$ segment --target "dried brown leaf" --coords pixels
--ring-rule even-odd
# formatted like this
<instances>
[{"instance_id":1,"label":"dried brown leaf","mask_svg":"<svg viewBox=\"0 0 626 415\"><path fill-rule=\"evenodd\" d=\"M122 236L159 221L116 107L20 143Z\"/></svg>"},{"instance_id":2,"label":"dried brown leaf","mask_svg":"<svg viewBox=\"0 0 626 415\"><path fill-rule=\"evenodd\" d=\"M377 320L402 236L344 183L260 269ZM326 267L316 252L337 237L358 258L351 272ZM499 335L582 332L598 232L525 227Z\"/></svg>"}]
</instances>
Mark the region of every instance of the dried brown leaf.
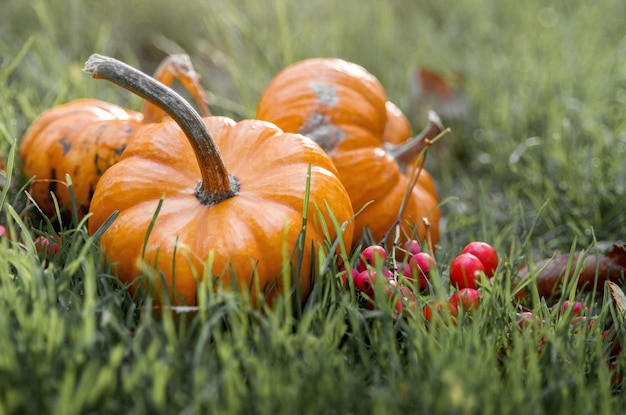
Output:
<instances>
[{"instance_id":1,"label":"dried brown leaf","mask_svg":"<svg viewBox=\"0 0 626 415\"><path fill-rule=\"evenodd\" d=\"M618 311L626 318L626 296L620 286L610 281L607 281L607 285L610 293L613 299Z\"/></svg>"},{"instance_id":2,"label":"dried brown leaf","mask_svg":"<svg viewBox=\"0 0 626 415\"><path fill-rule=\"evenodd\" d=\"M614 244L612 249L605 254L596 254L575 252L570 259L570 255L558 253L554 257L541 260L533 264L532 268L526 266L520 270L519 275L521 279L527 278L537 272L536 285L540 296L547 297L558 295L567 274L568 278L574 277L577 271L577 264L581 255L583 255L577 287L581 291L601 290L604 288L605 282L621 283L626 277L626 252L622 244Z\"/></svg>"}]
</instances>

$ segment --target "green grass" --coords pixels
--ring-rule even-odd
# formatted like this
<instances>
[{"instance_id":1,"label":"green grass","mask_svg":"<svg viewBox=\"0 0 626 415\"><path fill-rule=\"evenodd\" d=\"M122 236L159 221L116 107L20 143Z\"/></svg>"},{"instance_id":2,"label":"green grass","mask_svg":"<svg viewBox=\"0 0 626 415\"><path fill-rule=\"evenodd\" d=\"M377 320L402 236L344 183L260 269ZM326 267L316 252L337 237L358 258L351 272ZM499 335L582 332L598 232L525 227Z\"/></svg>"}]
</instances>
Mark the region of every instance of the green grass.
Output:
<instances>
[{"instance_id":1,"label":"green grass","mask_svg":"<svg viewBox=\"0 0 626 415\"><path fill-rule=\"evenodd\" d=\"M8 159L28 125L45 109L79 97L92 97L139 109L142 101L113 86L93 80L82 72L83 61L93 52L116 56L150 73L167 53L185 51L190 55L210 94L212 111L239 119L254 116L257 99L270 78L286 64L311 56L336 56L362 64L380 79L392 100L409 112L408 74L418 65L449 75L461 71L471 111L463 118L444 120L453 131L428 155L427 166L436 179L443 204L442 240L436 255L444 282L449 262L468 240L479 239L492 243L500 252L505 279L514 277L518 266L572 247L596 252L597 242L624 240L626 187L626 34L623 29L623 4L620 0L545 2L534 0L519 3L470 0L465 2L359 1L176 1L155 6L153 1L139 0L118 10L112 2L7 0L0 18L0 154ZM337 286L334 265L320 277L315 296L295 318L286 303L261 313L228 293L210 294L196 315L145 314L119 284L83 225L73 222L64 226L62 249L46 263L31 241L49 227L31 215L25 215L24 179L19 172L19 160L9 158L10 181L1 176L0 221L13 230L0 244L0 413L274 413L619 414L626 403L624 392L611 386L603 355L601 329L557 319L545 303L533 296L524 303L550 323L515 335L511 347L506 332L518 333L510 286L502 283L485 294L483 311L454 325L427 326L421 318L395 321L388 303L371 312L358 306L353 295ZM600 321L618 317L607 298L600 298L595 308ZM423 120L412 118L414 130L419 130Z\"/></svg>"}]
</instances>

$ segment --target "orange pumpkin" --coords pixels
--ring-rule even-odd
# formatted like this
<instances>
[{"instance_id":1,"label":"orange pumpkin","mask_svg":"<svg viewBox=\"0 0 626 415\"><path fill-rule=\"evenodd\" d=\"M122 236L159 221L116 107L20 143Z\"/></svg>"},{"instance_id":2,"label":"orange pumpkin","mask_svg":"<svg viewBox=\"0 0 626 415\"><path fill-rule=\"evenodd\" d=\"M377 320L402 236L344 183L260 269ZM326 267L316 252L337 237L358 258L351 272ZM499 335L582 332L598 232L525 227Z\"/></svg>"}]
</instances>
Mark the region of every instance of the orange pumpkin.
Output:
<instances>
[{"instance_id":1,"label":"orange pumpkin","mask_svg":"<svg viewBox=\"0 0 626 415\"><path fill-rule=\"evenodd\" d=\"M423 147L423 141L411 139L403 152L392 152L409 141L410 131L409 123L399 109L389 101L382 86L376 78L361 66L340 59L314 58L298 62L284 69L273 78L262 94L257 110L257 118L272 122L286 131L303 133L313 139L327 152L337 168L341 180L349 193L355 213L365 207L356 217L356 235L361 236L365 228L369 228L375 240L382 240L397 218L409 181L394 156L404 157L401 162L413 163ZM411 238L411 227L416 228L423 239L428 231L434 244L439 240L439 219L438 198L433 180L426 170L422 169L418 181L412 189L402 219L404 233ZM427 218L430 226L425 226L423 218Z\"/></svg>"},{"instance_id":2,"label":"orange pumpkin","mask_svg":"<svg viewBox=\"0 0 626 415\"><path fill-rule=\"evenodd\" d=\"M85 70L94 76L115 82L162 106L176 122L160 123L145 129L129 143L119 162L106 171L97 185L90 210L89 231L93 234L116 210L120 213L102 236L101 245L109 259L116 264L121 281L132 282L142 273L141 263L156 265L174 304L195 304L198 280L207 275L218 276L225 287L235 283L239 289L248 290L257 284L270 298L283 288L281 277L289 260L285 256L285 247L293 248L301 235L308 180L310 180L306 229L300 265L292 262L300 271L299 280L293 282L305 296L310 288L314 254L324 242L323 226L328 227L329 237L333 240L337 234L325 206L330 210L339 223L347 223L342 235L345 244L350 245L353 231L351 202L333 164L325 153L309 139L299 134L285 133L273 124L257 120L245 120L237 123L225 117L208 117L201 119L189 105L170 89L151 82L149 77L118 61L94 54L86 63ZM162 198L162 205L144 247L144 239ZM157 293L164 288L158 280ZM314 206L322 211L319 216Z\"/></svg>"},{"instance_id":3,"label":"orange pumpkin","mask_svg":"<svg viewBox=\"0 0 626 415\"><path fill-rule=\"evenodd\" d=\"M161 109L149 103L144 106L142 114L110 103L92 99L79 99L44 111L26 131L22 139L20 150L25 176L35 178L30 189L31 196L46 215L54 215L55 208L51 193L55 194L62 211L69 207L70 195L65 176L69 174L73 182L73 191L78 208L77 216L81 217L89 210L89 204L97 182L102 174L119 159L129 140L132 136L150 124L162 122L165 114ZM188 55L172 55L165 59L156 72L155 76L160 82L169 85L177 78L193 96L204 114L210 115L205 103L203 91L199 84L199 77L194 70Z\"/></svg>"}]
</instances>

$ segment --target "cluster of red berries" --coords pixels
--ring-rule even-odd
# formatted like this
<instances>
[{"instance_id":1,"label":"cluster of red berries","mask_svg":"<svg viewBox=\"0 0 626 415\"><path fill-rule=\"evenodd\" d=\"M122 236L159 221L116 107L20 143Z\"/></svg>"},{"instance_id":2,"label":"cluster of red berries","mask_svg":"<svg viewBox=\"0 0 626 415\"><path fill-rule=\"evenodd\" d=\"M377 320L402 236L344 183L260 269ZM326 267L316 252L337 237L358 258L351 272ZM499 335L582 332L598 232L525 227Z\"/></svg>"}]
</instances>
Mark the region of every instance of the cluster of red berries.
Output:
<instances>
[{"instance_id":1,"label":"cluster of red berries","mask_svg":"<svg viewBox=\"0 0 626 415\"><path fill-rule=\"evenodd\" d=\"M453 318L457 316L460 309L470 314L480 306L481 291L480 284L482 278L492 279L495 274L498 264L498 253L490 244L480 241L472 241L465 246L459 255L451 261L449 269L449 280L453 291L445 304L440 301L433 300L426 305L422 311L426 320L431 321L434 312L440 313L444 312Z\"/></svg>"},{"instance_id":2,"label":"cluster of red berries","mask_svg":"<svg viewBox=\"0 0 626 415\"><path fill-rule=\"evenodd\" d=\"M401 315L405 306L422 315L426 321L432 322L436 314L444 321L454 323L462 312L471 316L481 305L481 286L494 277L498 266L499 260L496 250L488 243L477 241L470 242L463 249L449 264L450 295L443 299L428 299L431 276L438 274L434 256L422 250L418 241L412 240L405 243L402 248L395 246L390 254L382 246L374 245L365 247L350 268L345 266L340 274L345 285L353 285L359 294L359 299L366 308L370 309L374 308L376 294L382 294L394 304L396 315ZM617 370L617 361L622 349L614 329L606 329L603 336L607 353L607 362L611 375L611 384L616 385L623 383L623 374ZM595 319L587 317L589 310L582 302L565 300L554 306L551 311L559 318L569 315L573 324L587 322L592 325ZM517 321L520 332L544 325L540 316L528 311L517 313ZM544 345L543 342L537 346L540 352ZM515 338L509 332L511 345ZM382 289L375 290L376 285L381 285ZM420 311L417 304L424 304ZM418 298L419 293L425 296ZM382 284L378 284L380 278Z\"/></svg>"},{"instance_id":3,"label":"cluster of red berries","mask_svg":"<svg viewBox=\"0 0 626 415\"><path fill-rule=\"evenodd\" d=\"M384 283L383 287L387 296L400 295L405 301L414 302L414 288L426 289L430 275L430 270L436 266L434 258L426 252L422 252L418 241L412 240L405 243L403 248L397 256L401 258L403 252L406 258L399 263L395 258L389 258L386 250L381 245L374 245L368 246L362 250L356 263L350 270L344 269L341 274L345 285L349 283L348 279L350 279L361 296L367 308L373 308L372 300L376 297L374 287L378 276L382 276ZM395 304L397 313L402 311L402 301L398 298ZM405 284L403 278L411 284Z\"/></svg>"},{"instance_id":4,"label":"cluster of red berries","mask_svg":"<svg viewBox=\"0 0 626 415\"><path fill-rule=\"evenodd\" d=\"M49 259L55 254L59 251L59 248L62 242L61 236L57 234L52 234L48 235L40 235L36 237L34 241L33 241L37 251L45 260L45 264L47 264ZM8 230L4 225L0 225L0 237L8 236Z\"/></svg>"},{"instance_id":5,"label":"cluster of red berries","mask_svg":"<svg viewBox=\"0 0 626 415\"><path fill-rule=\"evenodd\" d=\"M61 236L55 234L47 235L46 236L42 235L36 237L34 241L35 246L38 253L42 252L44 257L47 261L53 255L57 253L62 242Z\"/></svg>"},{"instance_id":6,"label":"cluster of red berries","mask_svg":"<svg viewBox=\"0 0 626 415\"><path fill-rule=\"evenodd\" d=\"M362 297L366 298L365 304L366 308L372 308L375 294L374 286L378 276L383 277L385 295L401 297L405 303L416 306L415 290L423 291L427 290L431 276L435 273L436 263L432 255L422 250L418 240L409 240L402 247L395 250L395 254L391 257L381 245L370 245L363 249L353 268L343 270L341 274L345 284L349 284L349 278ZM461 254L450 263L450 283L455 290L448 301L447 309L455 317L460 306L468 310L478 307L480 294L478 290L480 280L483 274L488 278L493 277L498 264L497 252L492 246L484 242L475 241L466 245ZM433 301L422 308L425 319L430 320L433 310L443 311L447 306ZM399 314L402 310L403 303L398 297L394 307Z\"/></svg>"}]
</instances>

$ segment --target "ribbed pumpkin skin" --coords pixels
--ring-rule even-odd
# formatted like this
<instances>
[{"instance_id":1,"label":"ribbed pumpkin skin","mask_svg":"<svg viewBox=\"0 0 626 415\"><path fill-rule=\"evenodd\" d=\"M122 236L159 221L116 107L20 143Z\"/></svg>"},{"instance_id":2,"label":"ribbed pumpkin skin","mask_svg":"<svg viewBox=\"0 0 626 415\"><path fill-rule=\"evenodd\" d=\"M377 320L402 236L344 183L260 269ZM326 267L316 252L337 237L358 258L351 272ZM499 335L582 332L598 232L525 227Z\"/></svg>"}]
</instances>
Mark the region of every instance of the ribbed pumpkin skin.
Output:
<instances>
[{"instance_id":1,"label":"ribbed pumpkin skin","mask_svg":"<svg viewBox=\"0 0 626 415\"><path fill-rule=\"evenodd\" d=\"M340 59L310 59L295 64L287 68L272 80L262 95L258 105L257 118L273 122L285 131L299 132L312 138L327 152L331 153L336 145L343 140L351 140L370 135L380 141L384 132L386 120L386 95L382 86L375 77L360 66Z\"/></svg>"},{"instance_id":2,"label":"ribbed pumpkin skin","mask_svg":"<svg viewBox=\"0 0 626 415\"><path fill-rule=\"evenodd\" d=\"M408 140L411 136L411 129L409 121L401 110L395 104L390 101L386 101L386 120L385 129L383 133L383 142L384 142L396 145L401 144Z\"/></svg>"},{"instance_id":3,"label":"ribbed pumpkin skin","mask_svg":"<svg viewBox=\"0 0 626 415\"><path fill-rule=\"evenodd\" d=\"M256 283L270 298L282 288L280 283L275 287L275 278L284 268L284 248L289 254L295 245L301 229L308 168L311 164L310 204L300 286L301 291L305 296L310 288L311 247L323 242L320 220L313 206L319 206L333 239L336 234L324 207L325 201L340 224L354 215L348 195L337 175L336 168L325 153L309 139L301 135L284 133L273 124L256 120L248 120L237 123L225 117L208 117L203 119L220 151L228 173L240 180L240 193L211 207L200 203L195 194L201 175L192 147L177 125L172 122L153 125L134 137L127 147L120 161L105 172L98 185L92 201L88 226L91 233L95 232L112 213L119 210L119 215L102 237L101 244L107 257L116 264L120 280L131 283L141 272L140 266L146 232L163 194L163 204L146 246L144 261L154 264L156 260L175 304L196 304L197 276L220 275L219 282L228 287L235 274L241 290L253 290ZM348 247L352 242L353 224L349 223L342 235ZM203 269L208 257L212 258L212 270ZM257 274L257 282L252 282L252 275Z\"/></svg>"},{"instance_id":4,"label":"ribbed pumpkin skin","mask_svg":"<svg viewBox=\"0 0 626 415\"><path fill-rule=\"evenodd\" d=\"M50 193L55 193L60 207L70 202L70 196L66 181L66 173L72 177L73 189L80 216L87 212L90 200L100 175L118 160L124 150L129 137L143 127L141 113L128 110L116 105L93 99L80 99L50 109L41 114L26 131L21 141L20 154L23 161L25 174L29 178L35 175L36 179L29 190L34 199L46 215L52 215L56 211Z\"/></svg>"},{"instance_id":5,"label":"ribbed pumpkin skin","mask_svg":"<svg viewBox=\"0 0 626 415\"><path fill-rule=\"evenodd\" d=\"M162 110L148 103L144 107L142 113L126 109L116 105L93 99L78 99L43 112L26 131L21 142L20 155L24 163L23 168L26 178L36 177L30 191L35 201L47 216L55 215L55 207L50 193L54 193L58 201L62 213L70 212L70 196L65 176L69 173L73 186L73 191L78 209L76 213L80 219L88 211L91 198L97 182L104 171L118 161L129 139L140 130L153 123L159 123L168 118ZM155 78L163 84L170 85L176 80L193 96L203 115L211 114L204 101L204 92L199 83L200 76L195 72L189 56L182 54L167 56L156 69Z\"/></svg>"},{"instance_id":6,"label":"ribbed pumpkin skin","mask_svg":"<svg viewBox=\"0 0 626 415\"><path fill-rule=\"evenodd\" d=\"M380 241L396 218L400 208L405 191L408 185L408 177L402 173L394 159L381 148L366 147L347 151L337 151L331 157L339 173L339 177L350 196L355 212L367 203L374 201L355 217L355 234L357 238L361 235L358 232L367 226L375 240ZM418 180L413 188L402 218L402 224L419 225L418 229L420 237L425 238L427 229L421 221L423 217L427 217L431 226L428 230L433 243L438 243L440 236L439 230L440 212L436 207L438 202L432 177L426 170L422 170ZM410 227L404 226L405 231L409 232Z\"/></svg>"},{"instance_id":7,"label":"ribbed pumpkin skin","mask_svg":"<svg viewBox=\"0 0 626 415\"><path fill-rule=\"evenodd\" d=\"M358 211L367 203L371 202L356 218L355 243L367 225L376 241L380 241L396 219L408 181L393 158L384 151L383 142L399 144L410 138L410 126L407 119L395 105L388 101L383 87L373 75L358 65L338 59L314 58L298 62L282 70L270 82L262 94L257 110L257 118L274 123L285 131L302 133L313 139L327 152L337 168L340 177L350 196L354 211ZM403 225L407 222L420 224L423 217L427 217L430 224L429 232L433 243L438 243L440 213L437 207L438 198L434 183L427 171L422 170L419 180L414 188L403 216ZM427 230L423 223L419 228L419 236L425 239ZM408 233L409 227L403 229Z\"/></svg>"}]
</instances>

